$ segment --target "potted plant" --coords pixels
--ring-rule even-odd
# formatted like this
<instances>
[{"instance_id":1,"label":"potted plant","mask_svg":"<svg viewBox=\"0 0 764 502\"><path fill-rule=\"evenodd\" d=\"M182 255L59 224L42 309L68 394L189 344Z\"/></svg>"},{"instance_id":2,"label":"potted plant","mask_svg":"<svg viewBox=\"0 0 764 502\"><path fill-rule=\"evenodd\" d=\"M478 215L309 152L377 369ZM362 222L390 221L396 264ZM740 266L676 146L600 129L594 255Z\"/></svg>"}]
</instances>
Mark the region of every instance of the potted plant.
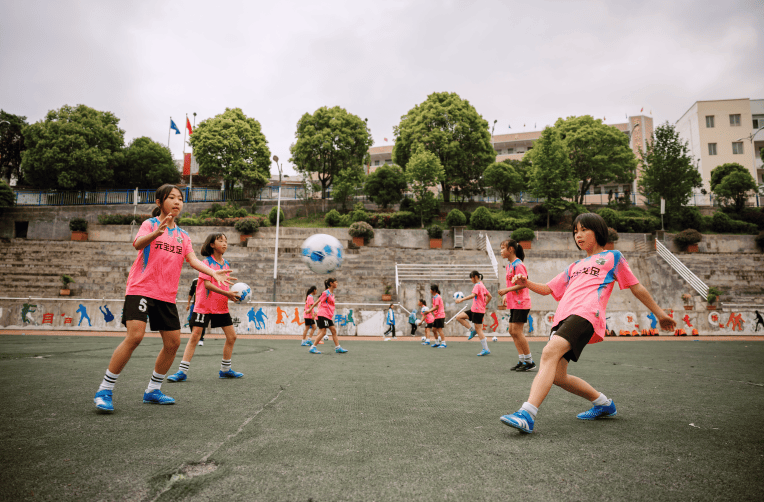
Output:
<instances>
[{"instance_id":1,"label":"potted plant","mask_svg":"<svg viewBox=\"0 0 764 502\"><path fill-rule=\"evenodd\" d=\"M686 293L681 296L681 297L683 301L685 310L692 310L693 308L693 299L691 294L687 293Z\"/></svg>"},{"instance_id":2,"label":"potted plant","mask_svg":"<svg viewBox=\"0 0 764 502\"><path fill-rule=\"evenodd\" d=\"M522 246L523 250L531 250L531 241L535 239L535 234L533 230L524 226L513 231L511 235L511 239L515 240Z\"/></svg>"},{"instance_id":3,"label":"potted plant","mask_svg":"<svg viewBox=\"0 0 764 502\"><path fill-rule=\"evenodd\" d=\"M430 239L430 249L442 249L442 244L443 228L436 224L432 224L427 230L428 235Z\"/></svg>"},{"instance_id":4,"label":"potted plant","mask_svg":"<svg viewBox=\"0 0 764 502\"><path fill-rule=\"evenodd\" d=\"M382 301L391 301L392 299L391 290L391 286L386 284L385 286L385 290L382 296Z\"/></svg>"},{"instance_id":5,"label":"potted plant","mask_svg":"<svg viewBox=\"0 0 764 502\"><path fill-rule=\"evenodd\" d=\"M83 218L76 217L71 219L69 223L69 227L72 233L71 236L71 240L76 241L87 241L88 239L87 228L88 224L87 220Z\"/></svg>"},{"instance_id":6,"label":"potted plant","mask_svg":"<svg viewBox=\"0 0 764 502\"><path fill-rule=\"evenodd\" d=\"M698 253L698 244L696 244L702 240L702 234L698 231L694 229L685 229L677 234L674 238L674 240L680 248L680 249L685 250L690 253Z\"/></svg>"},{"instance_id":7,"label":"potted plant","mask_svg":"<svg viewBox=\"0 0 764 502\"><path fill-rule=\"evenodd\" d=\"M257 220L253 218L245 218L235 223L234 227L240 234L240 242L244 242L254 234L259 229L259 224Z\"/></svg>"},{"instance_id":8,"label":"potted plant","mask_svg":"<svg viewBox=\"0 0 764 502\"><path fill-rule=\"evenodd\" d=\"M607 240L605 248L607 250L614 250L614 244L619 238L618 232L612 227L608 227L608 233Z\"/></svg>"},{"instance_id":9,"label":"potted plant","mask_svg":"<svg viewBox=\"0 0 764 502\"><path fill-rule=\"evenodd\" d=\"M71 292L70 287L69 289L69 284L75 282L71 276L67 275L62 275L61 278L60 278L63 284L63 288L60 291L60 295L63 296L69 296Z\"/></svg>"},{"instance_id":10,"label":"potted plant","mask_svg":"<svg viewBox=\"0 0 764 502\"><path fill-rule=\"evenodd\" d=\"M374 231L370 224L363 221L359 221L351 224L348 230L349 235L353 238L353 242L360 247L368 243L372 239L374 238Z\"/></svg>"},{"instance_id":11,"label":"potted plant","mask_svg":"<svg viewBox=\"0 0 764 502\"><path fill-rule=\"evenodd\" d=\"M710 287L707 297L707 310L716 310L716 306L715 303L718 298L724 292L719 289L715 287Z\"/></svg>"}]
</instances>

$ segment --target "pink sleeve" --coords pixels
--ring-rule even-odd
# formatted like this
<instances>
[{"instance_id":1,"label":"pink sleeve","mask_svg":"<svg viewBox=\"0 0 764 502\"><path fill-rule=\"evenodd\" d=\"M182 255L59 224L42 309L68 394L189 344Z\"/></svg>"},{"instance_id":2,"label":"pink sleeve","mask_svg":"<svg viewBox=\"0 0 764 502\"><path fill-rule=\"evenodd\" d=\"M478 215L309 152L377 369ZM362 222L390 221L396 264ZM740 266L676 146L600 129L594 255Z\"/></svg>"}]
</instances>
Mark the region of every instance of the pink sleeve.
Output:
<instances>
[{"instance_id":1,"label":"pink sleeve","mask_svg":"<svg viewBox=\"0 0 764 502\"><path fill-rule=\"evenodd\" d=\"M475 284L474 288L473 286L472 294L474 294L477 296L481 294L481 289L479 284Z\"/></svg>"},{"instance_id":2,"label":"pink sleeve","mask_svg":"<svg viewBox=\"0 0 764 502\"><path fill-rule=\"evenodd\" d=\"M133 243L140 237L150 234L154 231L154 226L151 219L147 219L142 223L136 236Z\"/></svg>"},{"instance_id":3,"label":"pink sleeve","mask_svg":"<svg viewBox=\"0 0 764 502\"><path fill-rule=\"evenodd\" d=\"M546 284L551 288L552 295L556 301L560 301L567 287L569 280L569 273L567 268Z\"/></svg>"},{"instance_id":4,"label":"pink sleeve","mask_svg":"<svg viewBox=\"0 0 764 502\"><path fill-rule=\"evenodd\" d=\"M625 289L630 287L639 283L638 280L631 270L630 267L622 255L615 269L615 278L619 285L620 289Z\"/></svg>"},{"instance_id":5,"label":"pink sleeve","mask_svg":"<svg viewBox=\"0 0 764 502\"><path fill-rule=\"evenodd\" d=\"M522 275L526 277L527 278L528 277L528 273L526 268L522 262L517 266L515 268L515 274L518 275Z\"/></svg>"}]
</instances>

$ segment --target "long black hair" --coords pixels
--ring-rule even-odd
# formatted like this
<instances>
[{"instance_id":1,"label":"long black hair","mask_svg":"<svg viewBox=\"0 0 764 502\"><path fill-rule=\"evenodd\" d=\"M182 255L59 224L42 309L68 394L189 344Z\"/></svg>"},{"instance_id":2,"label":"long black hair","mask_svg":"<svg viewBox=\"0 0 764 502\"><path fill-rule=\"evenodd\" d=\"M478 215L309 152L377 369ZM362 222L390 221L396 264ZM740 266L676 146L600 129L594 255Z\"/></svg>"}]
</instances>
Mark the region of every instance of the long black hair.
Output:
<instances>
[{"instance_id":1,"label":"long black hair","mask_svg":"<svg viewBox=\"0 0 764 502\"><path fill-rule=\"evenodd\" d=\"M161 207L164 202L169 196L173 189L178 190L181 196L181 200L183 200L183 194L181 190L176 185L168 184L164 184L157 189L155 193L155 199L159 202L158 206L153 209L152 213L152 217L158 217L161 213Z\"/></svg>"},{"instance_id":2,"label":"long black hair","mask_svg":"<svg viewBox=\"0 0 764 502\"><path fill-rule=\"evenodd\" d=\"M605 221L599 214L593 213L582 213L576 217L573 223L573 229L574 243L575 241L575 229L579 223L583 229L588 229L594 232L597 244L604 247L607 243L608 231L607 223ZM580 248L576 242L577 249L581 249Z\"/></svg>"},{"instance_id":3,"label":"long black hair","mask_svg":"<svg viewBox=\"0 0 764 502\"><path fill-rule=\"evenodd\" d=\"M440 294L440 292L439 288L437 284L431 284L430 286L430 290L435 292L438 294Z\"/></svg>"},{"instance_id":4,"label":"long black hair","mask_svg":"<svg viewBox=\"0 0 764 502\"><path fill-rule=\"evenodd\" d=\"M212 244L220 237L225 237L227 241L227 236L223 233L211 233L206 237L201 249L201 255L205 257L213 255Z\"/></svg>"},{"instance_id":5,"label":"long black hair","mask_svg":"<svg viewBox=\"0 0 764 502\"><path fill-rule=\"evenodd\" d=\"M506 249L513 248L517 258L524 262L524 251L520 243L513 239L507 239L509 240L502 241L500 245L505 247Z\"/></svg>"},{"instance_id":6,"label":"long black hair","mask_svg":"<svg viewBox=\"0 0 764 502\"><path fill-rule=\"evenodd\" d=\"M478 270L473 270L470 274L470 276L471 280L473 277L479 277L479 281L480 279L482 282L483 277L484 276L477 271Z\"/></svg>"},{"instance_id":7,"label":"long black hair","mask_svg":"<svg viewBox=\"0 0 764 502\"><path fill-rule=\"evenodd\" d=\"M317 288L316 286L312 286L307 290L306 297L311 295L311 294L317 290Z\"/></svg>"}]
</instances>

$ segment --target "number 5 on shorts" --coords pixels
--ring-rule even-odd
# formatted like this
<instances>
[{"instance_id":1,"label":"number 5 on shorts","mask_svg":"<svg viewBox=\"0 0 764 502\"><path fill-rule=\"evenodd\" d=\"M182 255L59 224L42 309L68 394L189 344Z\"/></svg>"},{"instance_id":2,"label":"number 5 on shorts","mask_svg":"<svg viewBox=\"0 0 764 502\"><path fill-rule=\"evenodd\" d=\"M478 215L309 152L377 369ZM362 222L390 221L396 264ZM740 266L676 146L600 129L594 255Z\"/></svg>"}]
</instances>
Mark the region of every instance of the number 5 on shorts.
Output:
<instances>
[{"instance_id":1,"label":"number 5 on shorts","mask_svg":"<svg viewBox=\"0 0 764 502\"><path fill-rule=\"evenodd\" d=\"M147 310L147 302L146 298L141 298L141 299L139 302L139 307L138 307L141 312L146 312Z\"/></svg>"}]
</instances>

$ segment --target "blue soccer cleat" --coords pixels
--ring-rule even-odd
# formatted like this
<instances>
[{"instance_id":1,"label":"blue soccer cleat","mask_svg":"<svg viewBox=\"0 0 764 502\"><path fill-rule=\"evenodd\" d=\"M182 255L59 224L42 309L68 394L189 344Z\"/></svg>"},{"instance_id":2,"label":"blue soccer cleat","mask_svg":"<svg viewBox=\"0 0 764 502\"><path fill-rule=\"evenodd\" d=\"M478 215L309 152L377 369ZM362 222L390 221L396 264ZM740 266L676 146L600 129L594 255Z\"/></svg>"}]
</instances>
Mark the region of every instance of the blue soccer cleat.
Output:
<instances>
[{"instance_id":1,"label":"blue soccer cleat","mask_svg":"<svg viewBox=\"0 0 764 502\"><path fill-rule=\"evenodd\" d=\"M611 417L616 416L617 412L613 401L611 399L611 404L602 406L595 405L589 410L585 412L578 414L576 418L583 420L595 420L601 418L607 418Z\"/></svg>"},{"instance_id":2,"label":"blue soccer cleat","mask_svg":"<svg viewBox=\"0 0 764 502\"><path fill-rule=\"evenodd\" d=\"M524 410L519 410L518 412L500 417L501 422L517 429L524 433L532 434L534 427L534 420L528 412Z\"/></svg>"},{"instance_id":3,"label":"blue soccer cleat","mask_svg":"<svg viewBox=\"0 0 764 502\"><path fill-rule=\"evenodd\" d=\"M422 345L430 345L430 342L429 341L426 341L422 342Z\"/></svg>"},{"instance_id":4,"label":"blue soccer cleat","mask_svg":"<svg viewBox=\"0 0 764 502\"><path fill-rule=\"evenodd\" d=\"M467 339L468 341L475 337L476 335L476 331L473 329L471 329L468 335Z\"/></svg>"},{"instance_id":5,"label":"blue soccer cleat","mask_svg":"<svg viewBox=\"0 0 764 502\"><path fill-rule=\"evenodd\" d=\"M336 353L346 353L349 351L341 347L336 347L335 350Z\"/></svg>"},{"instance_id":6,"label":"blue soccer cleat","mask_svg":"<svg viewBox=\"0 0 764 502\"><path fill-rule=\"evenodd\" d=\"M111 413L114 409L112 401L112 390L105 389L97 392L94 397L94 402L98 410L105 413Z\"/></svg>"},{"instance_id":7,"label":"blue soccer cleat","mask_svg":"<svg viewBox=\"0 0 764 502\"><path fill-rule=\"evenodd\" d=\"M436 348L447 348L447 346L445 342L443 343L442 343Z\"/></svg>"},{"instance_id":8,"label":"blue soccer cleat","mask_svg":"<svg viewBox=\"0 0 764 502\"><path fill-rule=\"evenodd\" d=\"M219 378L223 379L236 378L240 378L244 376L242 372L236 372L230 368L226 371L219 371Z\"/></svg>"},{"instance_id":9,"label":"blue soccer cleat","mask_svg":"<svg viewBox=\"0 0 764 502\"><path fill-rule=\"evenodd\" d=\"M150 392L144 392L143 403L156 404L166 405L175 404L175 399L165 395L159 389L155 389Z\"/></svg>"},{"instance_id":10,"label":"blue soccer cleat","mask_svg":"<svg viewBox=\"0 0 764 502\"><path fill-rule=\"evenodd\" d=\"M301 344L301 346L311 346L312 344L312 342L308 340L303 340Z\"/></svg>"},{"instance_id":11,"label":"blue soccer cleat","mask_svg":"<svg viewBox=\"0 0 764 502\"><path fill-rule=\"evenodd\" d=\"M433 342L431 345L432 348L436 348L440 346L441 345L437 342Z\"/></svg>"},{"instance_id":12,"label":"blue soccer cleat","mask_svg":"<svg viewBox=\"0 0 764 502\"><path fill-rule=\"evenodd\" d=\"M313 347L309 350L309 353L314 354L321 354L321 353L315 346L311 346Z\"/></svg>"},{"instance_id":13,"label":"blue soccer cleat","mask_svg":"<svg viewBox=\"0 0 764 502\"><path fill-rule=\"evenodd\" d=\"M178 372L168 377L167 376L167 381L170 382L181 382L186 380L187 378L187 374L181 371L178 371Z\"/></svg>"},{"instance_id":14,"label":"blue soccer cleat","mask_svg":"<svg viewBox=\"0 0 764 502\"><path fill-rule=\"evenodd\" d=\"M484 349L479 353L478 352L477 356L485 356L490 355L491 352L488 350Z\"/></svg>"}]
</instances>

